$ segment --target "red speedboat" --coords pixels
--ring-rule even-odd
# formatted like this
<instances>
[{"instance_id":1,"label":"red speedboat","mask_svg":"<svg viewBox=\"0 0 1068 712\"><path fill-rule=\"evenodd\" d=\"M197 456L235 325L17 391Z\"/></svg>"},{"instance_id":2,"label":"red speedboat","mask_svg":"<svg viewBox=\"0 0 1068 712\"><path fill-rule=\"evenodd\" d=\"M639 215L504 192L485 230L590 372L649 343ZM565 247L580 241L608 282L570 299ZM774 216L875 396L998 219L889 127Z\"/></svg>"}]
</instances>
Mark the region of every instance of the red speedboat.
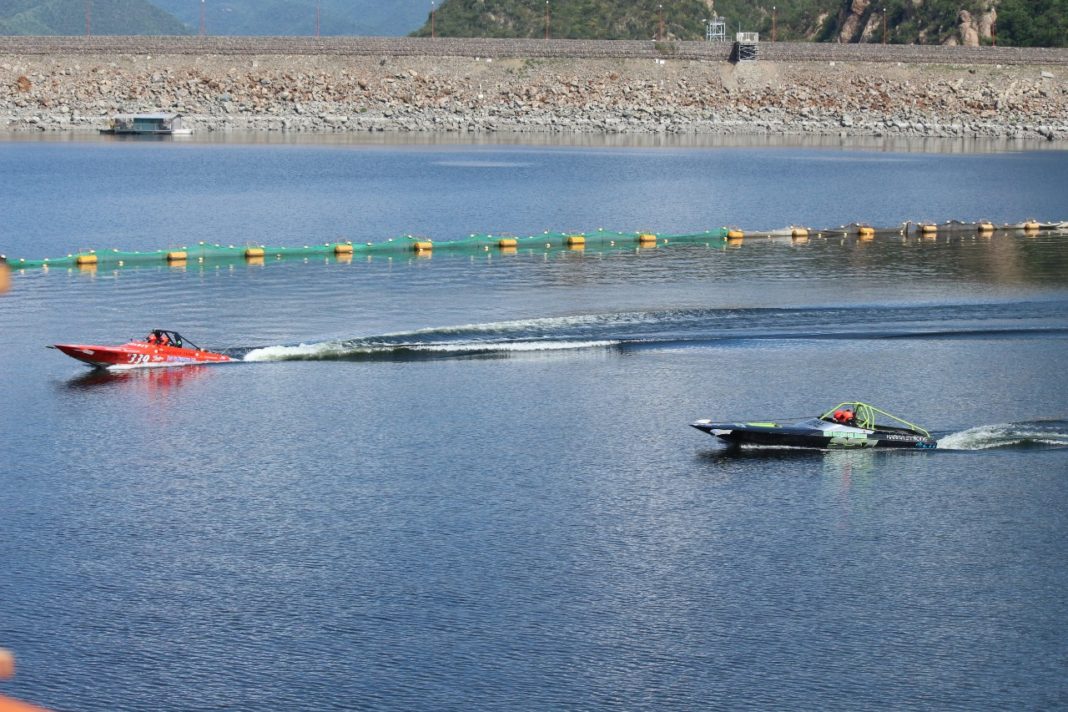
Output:
<instances>
[{"instance_id":1,"label":"red speedboat","mask_svg":"<svg viewBox=\"0 0 1068 712\"><path fill-rule=\"evenodd\" d=\"M124 345L114 346L71 344L57 344L53 347L74 358L96 368L126 368L217 363L235 361L229 356L202 349L174 331L155 329L143 340L132 340Z\"/></svg>"}]
</instances>

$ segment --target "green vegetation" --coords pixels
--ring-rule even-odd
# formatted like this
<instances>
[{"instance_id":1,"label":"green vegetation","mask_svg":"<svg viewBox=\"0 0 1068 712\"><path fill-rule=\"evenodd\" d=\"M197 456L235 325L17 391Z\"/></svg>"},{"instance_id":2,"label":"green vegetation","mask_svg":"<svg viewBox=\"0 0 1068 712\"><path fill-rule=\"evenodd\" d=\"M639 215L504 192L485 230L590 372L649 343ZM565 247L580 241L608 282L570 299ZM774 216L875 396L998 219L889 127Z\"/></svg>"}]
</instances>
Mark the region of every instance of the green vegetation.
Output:
<instances>
[{"instance_id":1,"label":"green vegetation","mask_svg":"<svg viewBox=\"0 0 1068 712\"><path fill-rule=\"evenodd\" d=\"M698 39L704 36L703 19L710 15L704 0L573 0L552 0L548 7L548 25L552 38L583 39ZM446 0L435 14L435 32L441 36L511 37L545 37L547 4L542 0ZM430 21L413 34L417 36L431 36ZM660 32L661 15L663 19L663 33Z\"/></svg>"},{"instance_id":2,"label":"green vegetation","mask_svg":"<svg viewBox=\"0 0 1068 712\"><path fill-rule=\"evenodd\" d=\"M86 3L82 0L0 0L0 35L82 35L86 33ZM90 5L91 32L95 35L179 35L188 33L187 28L178 20L145 0L98 0Z\"/></svg>"},{"instance_id":3,"label":"green vegetation","mask_svg":"<svg viewBox=\"0 0 1068 712\"><path fill-rule=\"evenodd\" d=\"M545 0L444 0L435 15L434 32L440 36L544 38L548 24L550 37L573 39L661 39L696 40L704 37L706 20L710 15L710 3L702 0L549 0L547 24ZM779 41L837 41L853 2L847 0L715 0L715 12L726 19L728 39L738 30L758 32L768 40L773 33ZM990 0L873 0L861 17L857 33L850 41L883 42L882 13L886 13L886 41L895 44L937 44L958 33L960 11L967 10L976 21L990 7ZM1001 0L997 8L996 40L998 44L1024 46L1068 46L1068 0ZM431 36L430 20L412 35ZM867 37L860 36L865 25L870 28Z\"/></svg>"},{"instance_id":4,"label":"green vegetation","mask_svg":"<svg viewBox=\"0 0 1068 712\"><path fill-rule=\"evenodd\" d=\"M998 44L1022 46L1035 46L1068 47L1068 0L1002 0L998 7L997 40Z\"/></svg>"}]
</instances>

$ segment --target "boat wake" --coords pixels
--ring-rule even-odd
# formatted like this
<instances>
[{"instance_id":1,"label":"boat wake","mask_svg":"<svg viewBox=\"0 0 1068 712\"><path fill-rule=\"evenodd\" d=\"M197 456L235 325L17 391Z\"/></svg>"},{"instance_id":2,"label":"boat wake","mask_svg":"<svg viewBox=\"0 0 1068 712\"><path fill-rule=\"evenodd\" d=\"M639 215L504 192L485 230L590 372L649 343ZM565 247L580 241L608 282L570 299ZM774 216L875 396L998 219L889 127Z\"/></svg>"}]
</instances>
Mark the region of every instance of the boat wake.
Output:
<instances>
[{"instance_id":1,"label":"boat wake","mask_svg":"<svg viewBox=\"0 0 1068 712\"><path fill-rule=\"evenodd\" d=\"M1040 420L1012 423L982 425L948 435L938 440L938 450L983 450L999 448L1039 448L1043 449L1068 447L1068 421L1060 420Z\"/></svg>"},{"instance_id":2,"label":"boat wake","mask_svg":"<svg viewBox=\"0 0 1068 712\"><path fill-rule=\"evenodd\" d=\"M1034 318L1020 319L1018 305L967 304L932 307L870 306L791 308L688 308L570 315L429 328L405 332L308 343L253 348L242 354L245 361L326 360L413 360L444 357L493 358L538 353L612 348L620 350L679 349L733 346L768 340L803 340L1064 338L1068 333L1063 320L1050 318L1048 309L1036 309Z\"/></svg>"},{"instance_id":3,"label":"boat wake","mask_svg":"<svg viewBox=\"0 0 1068 712\"><path fill-rule=\"evenodd\" d=\"M479 341L457 342L383 342L378 339L357 339L290 346L276 346L254 349L244 356L244 361L340 361L395 360L403 361L455 357L506 357L526 353L605 348L617 345L612 341Z\"/></svg>"}]
</instances>

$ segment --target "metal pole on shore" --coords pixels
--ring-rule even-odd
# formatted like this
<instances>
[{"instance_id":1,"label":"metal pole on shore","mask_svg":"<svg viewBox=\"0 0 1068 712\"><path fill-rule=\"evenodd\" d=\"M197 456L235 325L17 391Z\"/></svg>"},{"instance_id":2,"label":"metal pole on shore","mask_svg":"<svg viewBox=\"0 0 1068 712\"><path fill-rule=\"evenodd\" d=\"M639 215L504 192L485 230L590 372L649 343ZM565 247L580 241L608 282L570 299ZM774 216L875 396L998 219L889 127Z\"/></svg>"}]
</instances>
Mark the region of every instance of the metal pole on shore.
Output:
<instances>
[{"instance_id":1,"label":"metal pole on shore","mask_svg":"<svg viewBox=\"0 0 1068 712\"><path fill-rule=\"evenodd\" d=\"M431 21L431 38L435 40L436 36L435 19L436 9L434 0L431 0L431 13L430 17Z\"/></svg>"},{"instance_id":2,"label":"metal pole on shore","mask_svg":"<svg viewBox=\"0 0 1068 712\"><path fill-rule=\"evenodd\" d=\"M201 0L201 10L200 15L199 36L206 36L206 11L205 4L206 0Z\"/></svg>"},{"instance_id":3,"label":"metal pole on shore","mask_svg":"<svg viewBox=\"0 0 1068 712\"><path fill-rule=\"evenodd\" d=\"M547 41L550 37L550 15L549 0L545 0L545 38Z\"/></svg>"},{"instance_id":4,"label":"metal pole on shore","mask_svg":"<svg viewBox=\"0 0 1068 712\"><path fill-rule=\"evenodd\" d=\"M316 38L320 38L320 7L321 3L317 0L316 7L316 17L315 24Z\"/></svg>"},{"instance_id":5,"label":"metal pole on shore","mask_svg":"<svg viewBox=\"0 0 1068 712\"><path fill-rule=\"evenodd\" d=\"M86 29L85 33L87 37L91 37L91 0L86 0L85 5L85 25Z\"/></svg>"},{"instance_id":6,"label":"metal pole on shore","mask_svg":"<svg viewBox=\"0 0 1068 712\"><path fill-rule=\"evenodd\" d=\"M771 39L772 43L776 41L776 32L777 28L776 24L777 16L777 8L773 4L772 13L772 18Z\"/></svg>"}]
</instances>

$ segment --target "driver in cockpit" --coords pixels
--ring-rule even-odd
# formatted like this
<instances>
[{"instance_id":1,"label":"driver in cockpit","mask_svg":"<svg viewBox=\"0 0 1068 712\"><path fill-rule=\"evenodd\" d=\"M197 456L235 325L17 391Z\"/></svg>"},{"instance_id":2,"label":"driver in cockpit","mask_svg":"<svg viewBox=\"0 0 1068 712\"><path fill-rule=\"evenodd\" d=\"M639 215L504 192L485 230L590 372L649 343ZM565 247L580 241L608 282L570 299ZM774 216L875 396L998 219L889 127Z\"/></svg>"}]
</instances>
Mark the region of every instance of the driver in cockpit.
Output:
<instances>
[{"instance_id":1,"label":"driver in cockpit","mask_svg":"<svg viewBox=\"0 0 1068 712\"><path fill-rule=\"evenodd\" d=\"M833 420L840 424L851 426L855 426L856 424L855 414L853 410L848 408L842 408L835 411L833 415Z\"/></svg>"}]
</instances>

